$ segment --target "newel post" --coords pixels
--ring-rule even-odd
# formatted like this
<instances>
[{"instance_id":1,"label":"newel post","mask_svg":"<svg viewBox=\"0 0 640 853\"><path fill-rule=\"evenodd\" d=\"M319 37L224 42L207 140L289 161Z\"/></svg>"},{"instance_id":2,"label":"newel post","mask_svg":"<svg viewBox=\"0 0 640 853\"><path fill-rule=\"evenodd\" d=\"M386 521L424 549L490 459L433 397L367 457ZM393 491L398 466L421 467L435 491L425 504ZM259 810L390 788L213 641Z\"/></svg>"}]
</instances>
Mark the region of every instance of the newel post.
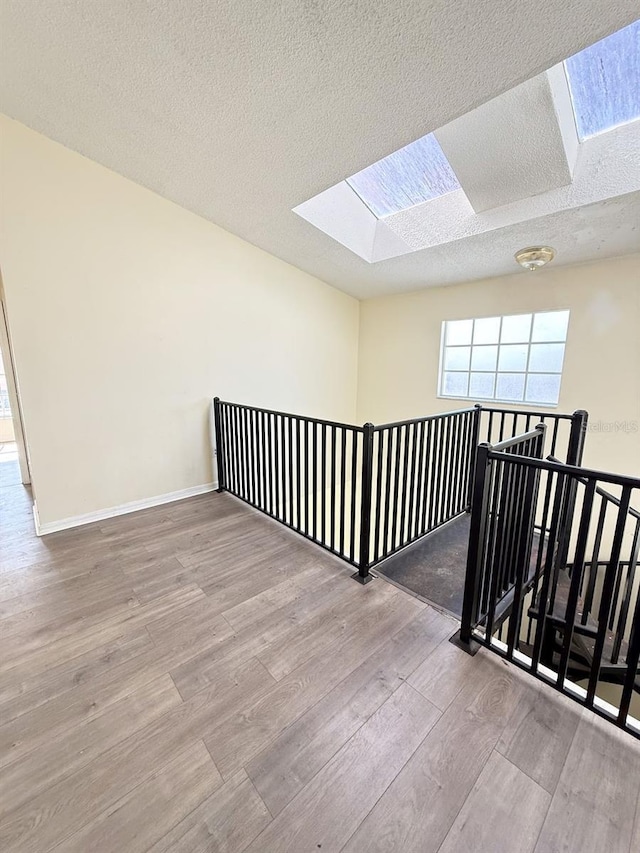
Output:
<instances>
[{"instance_id":1,"label":"newel post","mask_svg":"<svg viewBox=\"0 0 640 853\"><path fill-rule=\"evenodd\" d=\"M572 415L568 449L566 462L571 465L580 466L582 463L583 454L588 422L588 412L584 410L576 410Z\"/></svg>"},{"instance_id":2,"label":"newel post","mask_svg":"<svg viewBox=\"0 0 640 853\"><path fill-rule=\"evenodd\" d=\"M220 493L226 491L226 478L225 463L224 444L221 415L221 400L216 396L213 400L214 414L215 442L216 464L217 469L218 485L217 492Z\"/></svg>"},{"instance_id":3,"label":"newel post","mask_svg":"<svg viewBox=\"0 0 640 853\"><path fill-rule=\"evenodd\" d=\"M483 558L486 527L490 465L489 454L492 446L486 442L477 445L474 473L471 514L471 520L461 623L461 629L450 639L453 643L471 654L475 654L478 648L471 638L477 612L480 586L483 570Z\"/></svg>"},{"instance_id":4,"label":"newel post","mask_svg":"<svg viewBox=\"0 0 640 853\"><path fill-rule=\"evenodd\" d=\"M369 582L374 578L369 574L372 496L373 460L373 440L374 424L366 423L363 427L363 451L360 526L360 539L358 571L351 576L363 585Z\"/></svg>"}]
</instances>

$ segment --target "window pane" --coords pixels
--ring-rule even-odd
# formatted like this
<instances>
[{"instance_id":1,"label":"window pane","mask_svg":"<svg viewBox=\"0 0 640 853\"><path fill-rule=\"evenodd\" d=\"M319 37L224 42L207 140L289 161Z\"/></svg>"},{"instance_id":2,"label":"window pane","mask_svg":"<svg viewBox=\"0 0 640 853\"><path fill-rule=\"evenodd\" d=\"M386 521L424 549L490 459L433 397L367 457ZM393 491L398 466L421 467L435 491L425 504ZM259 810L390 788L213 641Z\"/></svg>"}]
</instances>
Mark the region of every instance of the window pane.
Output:
<instances>
[{"instance_id":1,"label":"window pane","mask_svg":"<svg viewBox=\"0 0 640 853\"><path fill-rule=\"evenodd\" d=\"M524 394L525 376L522 374L515 374L505 373L503 374L498 374L497 381L496 398L501 400L512 401L522 401Z\"/></svg>"},{"instance_id":2,"label":"window pane","mask_svg":"<svg viewBox=\"0 0 640 853\"><path fill-rule=\"evenodd\" d=\"M467 345L471 344L473 324L473 320L462 320L458 321L446 321L446 345Z\"/></svg>"},{"instance_id":3,"label":"window pane","mask_svg":"<svg viewBox=\"0 0 640 853\"><path fill-rule=\"evenodd\" d=\"M529 364L529 370L536 372L561 372L562 368L564 352L564 344L533 344L531 348Z\"/></svg>"},{"instance_id":4,"label":"window pane","mask_svg":"<svg viewBox=\"0 0 640 853\"><path fill-rule=\"evenodd\" d=\"M531 314L504 316L502 322L501 343L520 343L528 342L530 333L531 323Z\"/></svg>"},{"instance_id":5,"label":"window pane","mask_svg":"<svg viewBox=\"0 0 640 853\"><path fill-rule=\"evenodd\" d=\"M446 370L468 370L471 350L471 347L445 347L444 366Z\"/></svg>"},{"instance_id":6,"label":"window pane","mask_svg":"<svg viewBox=\"0 0 640 853\"><path fill-rule=\"evenodd\" d=\"M550 312L538 313L534 315L532 337L532 341L538 342L553 341L565 341L566 337L569 319L569 311L559 311L555 312Z\"/></svg>"},{"instance_id":7,"label":"window pane","mask_svg":"<svg viewBox=\"0 0 640 853\"><path fill-rule=\"evenodd\" d=\"M527 392L526 396L527 402L538 403L557 404L559 399L560 382L561 378L558 374L532 374L528 377L527 386Z\"/></svg>"},{"instance_id":8,"label":"window pane","mask_svg":"<svg viewBox=\"0 0 640 853\"><path fill-rule=\"evenodd\" d=\"M501 346L500 351L498 369L501 371L522 371L526 370L527 363L528 345L524 344Z\"/></svg>"},{"instance_id":9,"label":"window pane","mask_svg":"<svg viewBox=\"0 0 640 853\"><path fill-rule=\"evenodd\" d=\"M640 42L640 20L624 28L566 60L565 64L573 101L578 133L582 139L640 117L640 87L638 83L640 72L640 55L637 47Z\"/></svg>"},{"instance_id":10,"label":"window pane","mask_svg":"<svg viewBox=\"0 0 640 853\"><path fill-rule=\"evenodd\" d=\"M460 188L456 177L435 136L431 133L394 152L347 179L348 183L377 217L381 218L446 194Z\"/></svg>"},{"instance_id":11,"label":"window pane","mask_svg":"<svg viewBox=\"0 0 640 853\"><path fill-rule=\"evenodd\" d=\"M474 347L471 356L471 370L495 370L498 359L498 347Z\"/></svg>"},{"instance_id":12,"label":"window pane","mask_svg":"<svg viewBox=\"0 0 640 853\"><path fill-rule=\"evenodd\" d=\"M469 396L476 398L493 398L494 394L494 388L495 374L491 373L471 373L470 377Z\"/></svg>"},{"instance_id":13,"label":"window pane","mask_svg":"<svg viewBox=\"0 0 640 853\"><path fill-rule=\"evenodd\" d=\"M468 382L468 373L444 372L443 390L442 388L443 394L451 396L467 396Z\"/></svg>"},{"instance_id":14,"label":"window pane","mask_svg":"<svg viewBox=\"0 0 640 853\"><path fill-rule=\"evenodd\" d=\"M496 344L499 342L500 326L500 317L494 317L490 318L475 319L473 344Z\"/></svg>"}]
</instances>

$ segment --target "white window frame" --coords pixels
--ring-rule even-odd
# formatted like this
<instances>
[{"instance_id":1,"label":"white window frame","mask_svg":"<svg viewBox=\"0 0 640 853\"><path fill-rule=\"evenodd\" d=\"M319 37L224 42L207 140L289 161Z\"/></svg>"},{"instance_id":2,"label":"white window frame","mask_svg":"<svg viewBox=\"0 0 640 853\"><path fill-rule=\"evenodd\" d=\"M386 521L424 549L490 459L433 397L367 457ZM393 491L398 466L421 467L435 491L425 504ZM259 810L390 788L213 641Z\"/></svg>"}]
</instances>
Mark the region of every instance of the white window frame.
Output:
<instances>
[{"instance_id":1,"label":"white window frame","mask_svg":"<svg viewBox=\"0 0 640 853\"><path fill-rule=\"evenodd\" d=\"M549 310L516 312L505 315L494 314L477 317L458 318L441 321L441 334L437 392L437 398L449 400L469 401L488 404L498 403L510 406L534 406L542 408L557 408L559 404L570 321L570 308L554 308ZM531 316L528 341L521 341L527 347L526 366L524 370L499 370L500 348L503 322L505 318L519 316L527 314ZM471 367L473 356L475 321L499 317L500 325L497 347L496 367L495 371L472 371ZM449 369L445 371L445 358L447 330L447 323L461 321L472 321L469 366L466 370ZM477 397L445 394L443 390L445 372L467 373L469 389L471 372L494 373L494 397ZM568 312L567 329L564 340L544 341L532 341L533 330L536 316L543 314L559 313ZM565 348L563 355L561 371L529 371L532 344L563 344ZM557 375L561 378L558 390L558 401L554 403L529 400L526 395L529 375L542 374L549 375ZM498 384L498 377L501 373L506 374L524 374L524 391L522 400L504 399L495 395ZM476 346L491 346L494 344L477 344Z\"/></svg>"}]
</instances>

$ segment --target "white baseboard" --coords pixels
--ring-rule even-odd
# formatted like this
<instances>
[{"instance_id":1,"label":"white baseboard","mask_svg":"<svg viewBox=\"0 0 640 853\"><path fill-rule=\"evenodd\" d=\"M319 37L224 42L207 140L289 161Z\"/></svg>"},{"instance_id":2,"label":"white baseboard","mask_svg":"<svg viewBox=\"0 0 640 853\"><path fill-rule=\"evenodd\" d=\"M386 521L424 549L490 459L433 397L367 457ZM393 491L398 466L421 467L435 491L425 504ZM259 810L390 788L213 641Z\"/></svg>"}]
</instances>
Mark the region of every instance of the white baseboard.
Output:
<instances>
[{"instance_id":1,"label":"white baseboard","mask_svg":"<svg viewBox=\"0 0 640 853\"><path fill-rule=\"evenodd\" d=\"M217 483L208 483L197 486L141 500L135 501L98 511L45 523L40 522L36 503L33 506L33 512L36 535L41 536L138 511L200 495L217 489Z\"/></svg>"}]
</instances>

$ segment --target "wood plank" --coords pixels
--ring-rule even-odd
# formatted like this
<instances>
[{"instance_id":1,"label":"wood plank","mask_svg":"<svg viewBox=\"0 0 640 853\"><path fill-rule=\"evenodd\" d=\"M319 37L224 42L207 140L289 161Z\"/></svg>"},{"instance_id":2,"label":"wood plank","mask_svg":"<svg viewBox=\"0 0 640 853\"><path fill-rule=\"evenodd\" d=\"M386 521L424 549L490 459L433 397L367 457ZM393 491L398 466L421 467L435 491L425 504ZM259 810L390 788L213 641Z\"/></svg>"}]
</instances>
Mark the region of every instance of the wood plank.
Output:
<instances>
[{"instance_id":1,"label":"wood plank","mask_svg":"<svg viewBox=\"0 0 640 853\"><path fill-rule=\"evenodd\" d=\"M532 679L523 674L521 678L522 690L521 697L497 744L497 750L541 786L550 793L554 793L581 717L581 710L579 706L550 687Z\"/></svg>"},{"instance_id":2,"label":"wood plank","mask_svg":"<svg viewBox=\"0 0 640 853\"><path fill-rule=\"evenodd\" d=\"M410 676L409 683L437 707L444 711L448 708L465 685L472 674L475 664L475 659L445 639L438 650L438 654L431 656Z\"/></svg>"},{"instance_id":3,"label":"wood plank","mask_svg":"<svg viewBox=\"0 0 640 853\"><path fill-rule=\"evenodd\" d=\"M40 792L89 763L99 755L182 703L180 696L169 675L164 675L109 706L85 722L76 725L53 738L34 740L33 747L28 743L23 744L18 760L11 762L11 752L0 776L0 819Z\"/></svg>"},{"instance_id":4,"label":"wood plank","mask_svg":"<svg viewBox=\"0 0 640 853\"><path fill-rule=\"evenodd\" d=\"M149 853L235 853L243 850L273 819L244 771L240 771L188 815L150 849Z\"/></svg>"},{"instance_id":5,"label":"wood plank","mask_svg":"<svg viewBox=\"0 0 640 853\"><path fill-rule=\"evenodd\" d=\"M235 630L239 631L273 613L305 596L312 600L320 588L328 584L334 584L337 577L344 574L344 570L340 567L325 564L320 560L301 570L293 578L287 578L279 584L264 591L224 611L223 615Z\"/></svg>"},{"instance_id":6,"label":"wood plank","mask_svg":"<svg viewBox=\"0 0 640 853\"><path fill-rule=\"evenodd\" d=\"M0 685L0 719L5 723L55 698L65 692L81 685L153 647L153 642L145 630L122 634L111 642L98 646L42 672L30 673L28 669L20 669L4 676Z\"/></svg>"},{"instance_id":7,"label":"wood plank","mask_svg":"<svg viewBox=\"0 0 640 853\"><path fill-rule=\"evenodd\" d=\"M161 648L153 647L69 691L0 726L0 766L17 759L33 749L46 745L51 738L58 738L67 730L96 716L111 705L146 684L167 673L173 663L178 663L195 652L190 641L181 647ZM221 662L216 672L218 686L222 688L233 682L234 674L239 665L237 661ZM260 664L264 681L272 684L273 680ZM205 642L216 642L215 630L211 636L207 630ZM221 637L228 636L229 628L222 622Z\"/></svg>"},{"instance_id":8,"label":"wood plank","mask_svg":"<svg viewBox=\"0 0 640 853\"><path fill-rule=\"evenodd\" d=\"M63 641L74 635L81 629L86 632L96 626L109 623L122 614L127 614L139 607L139 603L130 587L126 587L123 591L84 605L80 604L78 608L58 616L55 612L46 607L47 619L40 624L34 615L32 627L23 617L30 614L19 613L0 622L0 641L2 645L4 661L10 661L15 658L23 656L27 650L34 650L52 645L58 641ZM6 626L6 632L2 629Z\"/></svg>"},{"instance_id":9,"label":"wood plank","mask_svg":"<svg viewBox=\"0 0 640 853\"><path fill-rule=\"evenodd\" d=\"M479 653L474 660L476 664L467 684L391 784L344 848L345 853L380 853L391 850L400 850L404 853L435 853L440 847L494 748L499 736L517 701L517 684L502 661Z\"/></svg>"},{"instance_id":10,"label":"wood plank","mask_svg":"<svg viewBox=\"0 0 640 853\"><path fill-rule=\"evenodd\" d=\"M551 800L551 795L498 753L494 752L489 759L440 848L438 853L475 853L486 850L492 853L531 853L535 846Z\"/></svg>"},{"instance_id":11,"label":"wood plank","mask_svg":"<svg viewBox=\"0 0 640 853\"><path fill-rule=\"evenodd\" d=\"M636 853L636 851L640 850L640 792L639 792L637 805L636 806L634 826L632 833L632 837L630 845L630 853Z\"/></svg>"},{"instance_id":12,"label":"wood plank","mask_svg":"<svg viewBox=\"0 0 640 853\"><path fill-rule=\"evenodd\" d=\"M263 697L241 708L231 717L220 724L205 740L216 764L225 779L233 775L288 725L293 722L367 658L376 652L385 641L411 620L419 609L413 599L396 595L362 615L355 611L350 626L335 647L314 658L284 678Z\"/></svg>"},{"instance_id":13,"label":"wood plank","mask_svg":"<svg viewBox=\"0 0 640 853\"><path fill-rule=\"evenodd\" d=\"M82 608L91 603L117 595L123 592L131 593L131 585L122 572L116 569L97 578L88 572L68 579L2 600L0 604L0 630L4 638L24 630L37 630L55 618Z\"/></svg>"},{"instance_id":14,"label":"wood plank","mask_svg":"<svg viewBox=\"0 0 640 853\"><path fill-rule=\"evenodd\" d=\"M12 656L4 655L0 661L0 674L17 667L28 668L34 671L43 671L68 659L73 653L80 654L97 646L111 641L126 631L136 631L166 614L187 606L206 596L198 586L189 586L143 605L133 606L125 604L117 609L109 616L105 616L89 625L77 628L70 634L61 633L56 639L50 637L45 647L39 637L31 637L15 648Z\"/></svg>"},{"instance_id":15,"label":"wood plank","mask_svg":"<svg viewBox=\"0 0 640 853\"><path fill-rule=\"evenodd\" d=\"M536 848L536 853L557 850L579 853L628 853L631 842L635 811L640 790L640 743L625 733L587 711L583 712Z\"/></svg>"},{"instance_id":16,"label":"wood plank","mask_svg":"<svg viewBox=\"0 0 640 853\"><path fill-rule=\"evenodd\" d=\"M431 608L426 608L397 633L375 655L371 656L309 710L287 728L258 755L247 764L247 771L271 813L276 816L378 708L407 678L416 666L437 647L440 641L450 630L450 621Z\"/></svg>"},{"instance_id":17,"label":"wood plank","mask_svg":"<svg viewBox=\"0 0 640 853\"><path fill-rule=\"evenodd\" d=\"M264 615L261 619L251 622L240 630L221 647L210 644L198 654L170 671L181 694L185 699L212 683L215 676L217 663L223 658L232 655L239 657L251 657L264 650L269 644L282 637L295 635L309 620L319 613L329 614L333 606L345 597L354 596L353 584L349 584L349 579L340 579L340 583L335 583L333 578L329 578L300 594L294 601ZM152 636L166 636L167 629L166 624L167 620L163 620L160 631L153 626L149 629ZM208 598L198 606L208 613ZM185 619L189 617L189 613L185 612ZM202 620L198 614L196 621ZM359 601L357 595L353 600Z\"/></svg>"},{"instance_id":18,"label":"wood plank","mask_svg":"<svg viewBox=\"0 0 640 853\"><path fill-rule=\"evenodd\" d=\"M122 552L113 552L100 546L95 552L88 552L72 558L57 555L50 552L40 557L39 561L28 562L24 565L10 561L8 566L0 569L0 600L7 600L20 595L31 595L45 589L89 575L96 577L113 570L123 570L128 561L134 561L142 554L147 554L143 546L127 552L125 557Z\"/></svg>"},{"instance_id":19,"label":"wood plank","mask_svg":"<svg viewBox=\"0 0 640 853\"><path fill-rule=\"evenodd\" d=\"M54 848L61 853L86 853L90 851L126 851L130 853L143 853L177 823L205 800L219 785L219 775L203 743L198 741L183 751L156 774L128 793L92 822ZM144 822L139 821L141 814L145 816Z\"/></svg>"},{"instance_id":20,"label":"wood plank","mask_svg":"<svg viewBox=\"0 0 640 853\"><path fill-rule=\"evenodd\" d=\"M242 707L249 696L263 695L273 680L258 661L252 660L230 672L226 682L221 679L215 687L197 694L100 755L85 767L61 780L29 800L0 824L0 849L19 850L23 853L38 853L58 844L77 828L80 814L84 824L95 819L127 793L159 771L182 752L187 744L199 739L220 720L233 713L236 707Z\"/></svg>"},{"instance_id":21,"label":"wood plank","mask_svg":"<svg viewBox=\"0 0 640 853\"><path fill-rule=\"evenodd\" d=\"M321 848L324 853L338 853L351 835L438 719L440 712L406 683L398 689L259 836L248 849L248 853L271 851L296 853Z\"/></svg>"},{"instance_id":22,"label":"wood plank","mask_svg":"<svg viewBox=\"0 0 640 853\"><path fill-rule=\"evenodd\" d=\"M267 648L256 655L276 680L280 680L312 657L316 656L332 646L347 633L355 610L362 616L369 608L378 607L382 601L390 601L397 592L394 588L386 584L374 584L362 590L350 588L345 585L344 596L327 612L321 612L291 636L286 636L269 644Z\"/></svg>"}]
</instances>

